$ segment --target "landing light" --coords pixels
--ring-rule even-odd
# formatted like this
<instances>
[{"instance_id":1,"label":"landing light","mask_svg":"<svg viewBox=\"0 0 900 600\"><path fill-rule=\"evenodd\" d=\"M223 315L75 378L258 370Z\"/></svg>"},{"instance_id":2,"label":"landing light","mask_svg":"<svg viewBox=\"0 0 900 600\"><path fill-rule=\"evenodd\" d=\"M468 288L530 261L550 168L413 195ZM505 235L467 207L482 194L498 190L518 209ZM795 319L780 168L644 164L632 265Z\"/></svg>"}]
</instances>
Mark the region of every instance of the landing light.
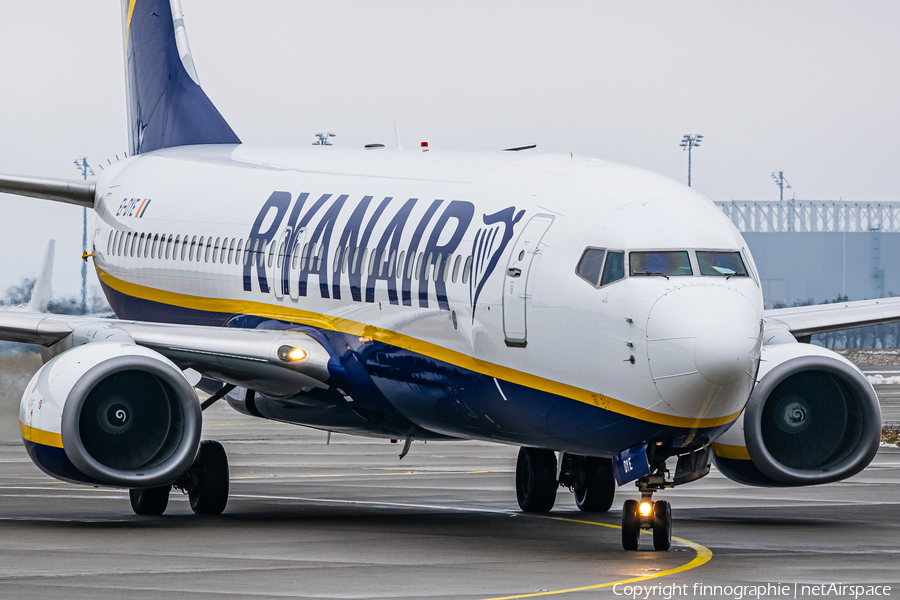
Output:
<instances>
[{"instance_id":1,"label":"landing light","mask_svg":"<svg viewBox=\"0 0 900 600\"><path fill-rule=\"evenodd\" d=\"M278 349L277 354L279 359L285 362L298 362L307 358L307 352L301 348L284 345Z\"/></svg>"},{"instance_id":2,"label":"landing light","mask_svg":"<svg viewBox=\"0 0 900 600\"><path fill-rule=\"evenodd\" d=\"M639 506L639 511L642 516L647 516L651 514L652 510L652 506L651 502L647 501L642 501Z\"/></svg>"}]
</instances>

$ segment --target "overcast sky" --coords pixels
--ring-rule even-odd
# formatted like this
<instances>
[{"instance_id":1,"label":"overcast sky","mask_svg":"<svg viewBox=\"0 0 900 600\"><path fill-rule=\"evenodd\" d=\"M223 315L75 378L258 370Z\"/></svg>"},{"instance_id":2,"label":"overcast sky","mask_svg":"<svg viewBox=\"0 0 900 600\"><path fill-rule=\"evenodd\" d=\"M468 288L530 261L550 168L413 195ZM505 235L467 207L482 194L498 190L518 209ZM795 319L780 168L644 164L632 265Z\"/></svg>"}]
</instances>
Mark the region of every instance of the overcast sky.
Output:
<instances>
[{"instance_id":1,"label":"overcast sky","mask_svg":"<svg viewBox=\"0 0 900 600\"><path fill-rule=\"evenodd\" d=\"M858 201L900 201L900 34L900 3L895 1L689 2L340 2L181 0L200 83L245 144L309 145L320 130L336 132L335 145L354 147L373 142L392 144L394 119L407 148L427 140L433 149L482 149L536 142L542 150L595 156L644 167L686 182L687 156L678 145L683 133L702 133L706 140L694 153L693 186L713 200L778 198L770 173L782 168L798 199L848 199ZM37 0L0 3L0 172L75 178L74 158L85 153L94 165L123 152L127 145L119 0ZM50 202L0 195L3 260L0 264L0 292L22 276L36 273L48 239L58 239L54 290L75 295L80 284L81 209Z\"/></svg>"}]
</instances>

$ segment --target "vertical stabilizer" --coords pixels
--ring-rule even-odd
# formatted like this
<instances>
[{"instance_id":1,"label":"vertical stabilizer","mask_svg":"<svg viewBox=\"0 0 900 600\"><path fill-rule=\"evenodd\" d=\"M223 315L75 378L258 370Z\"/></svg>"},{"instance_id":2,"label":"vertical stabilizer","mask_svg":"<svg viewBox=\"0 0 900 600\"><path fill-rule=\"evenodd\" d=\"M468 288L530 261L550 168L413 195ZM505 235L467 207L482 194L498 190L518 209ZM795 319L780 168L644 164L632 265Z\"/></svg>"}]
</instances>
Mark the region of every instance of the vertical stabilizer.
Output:
<instances>
[{"instance_id":1,"label":"vertical stabilizer","mask_svg":"<svg viewBox=\"0 0 900 600\"><path fill-rule=\"evenodd\" d=\"M130 151L134 155L168 147L199 144L240 143L239 139L200 87L187 39L179 0L123 0L124 39Z\"/></svg>"},{"instance_id":2,"label":"vertical stabilizer","mask_svg":"<svg viewBox=\"0 0 900 600\"><path fill-rule=\"evenodd\" d=\"M30 300L28 304L28 310L36 312L45 312L52 295L51 285L55 247L55 240L51 239L48 243L40 272L35 281Z\"/></svg>"}]
</instances>

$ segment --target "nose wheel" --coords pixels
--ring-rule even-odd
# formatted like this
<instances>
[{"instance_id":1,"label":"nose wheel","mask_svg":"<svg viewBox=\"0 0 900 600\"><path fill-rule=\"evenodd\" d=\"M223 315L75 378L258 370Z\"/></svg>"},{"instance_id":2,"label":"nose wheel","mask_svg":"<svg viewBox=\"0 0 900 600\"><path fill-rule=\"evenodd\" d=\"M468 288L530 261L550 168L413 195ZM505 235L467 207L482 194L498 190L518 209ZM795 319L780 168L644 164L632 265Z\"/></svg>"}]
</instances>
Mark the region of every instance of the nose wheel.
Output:
<instances>
[{"instance_id":1,"label":"nose wheel","mask_svg":"<svg viewBox=\"0 0 900 600\"><path fill-rule=\"evenodd\" d=\"M623 548L628 551L635 551L639 548L641 530L647 530L652 531L654 549L658 551L667 551L671 548L672 530L672 516L670 503L664 500L652 501L652 491L642 491L642 500L639 502L633 499L627 500L624 504L622 514L622 540Z\"/></svg>"}]
</instances>

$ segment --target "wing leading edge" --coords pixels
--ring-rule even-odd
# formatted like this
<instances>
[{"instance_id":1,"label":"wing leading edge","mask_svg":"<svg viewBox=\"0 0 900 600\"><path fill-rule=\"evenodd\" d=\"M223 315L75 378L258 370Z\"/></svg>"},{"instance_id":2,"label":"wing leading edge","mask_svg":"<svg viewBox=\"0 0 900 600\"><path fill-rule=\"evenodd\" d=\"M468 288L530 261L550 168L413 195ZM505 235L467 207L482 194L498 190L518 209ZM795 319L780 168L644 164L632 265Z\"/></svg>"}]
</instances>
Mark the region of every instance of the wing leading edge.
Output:
<instances>
[{"instance_id":1,"label":"wing leading edge","mask_svg":"<svg viewBox=\"0 0 900 600\"><path fill-rule=\"evenodd\" d=\"M285 397L315 388L327 388L329 352L316 340L303 332L176 325L94 318L72 317L20 311L0 310L0 339L43 346L45 356L52 356L80 344L114 339L120 342L121 331L131 337L135 344L155 350L183 369L191 368L209 377L276 397ZM285 360L279 351L285 347L302 349L306 356L301 360Z\"/></svg>"},{"instance_id":2,"label":"wing leading edge","mask_svg":"<svg viewBox=\"0 0 900 600\"><path fill-rule=\"evenodd\" d=\"M785 329L798 339L808 338L812 335L862 327L891 323L900 321L900 298L885 298L880 299L768 310L764 312L767 329Z\"/></svg>"}]
</instances>

